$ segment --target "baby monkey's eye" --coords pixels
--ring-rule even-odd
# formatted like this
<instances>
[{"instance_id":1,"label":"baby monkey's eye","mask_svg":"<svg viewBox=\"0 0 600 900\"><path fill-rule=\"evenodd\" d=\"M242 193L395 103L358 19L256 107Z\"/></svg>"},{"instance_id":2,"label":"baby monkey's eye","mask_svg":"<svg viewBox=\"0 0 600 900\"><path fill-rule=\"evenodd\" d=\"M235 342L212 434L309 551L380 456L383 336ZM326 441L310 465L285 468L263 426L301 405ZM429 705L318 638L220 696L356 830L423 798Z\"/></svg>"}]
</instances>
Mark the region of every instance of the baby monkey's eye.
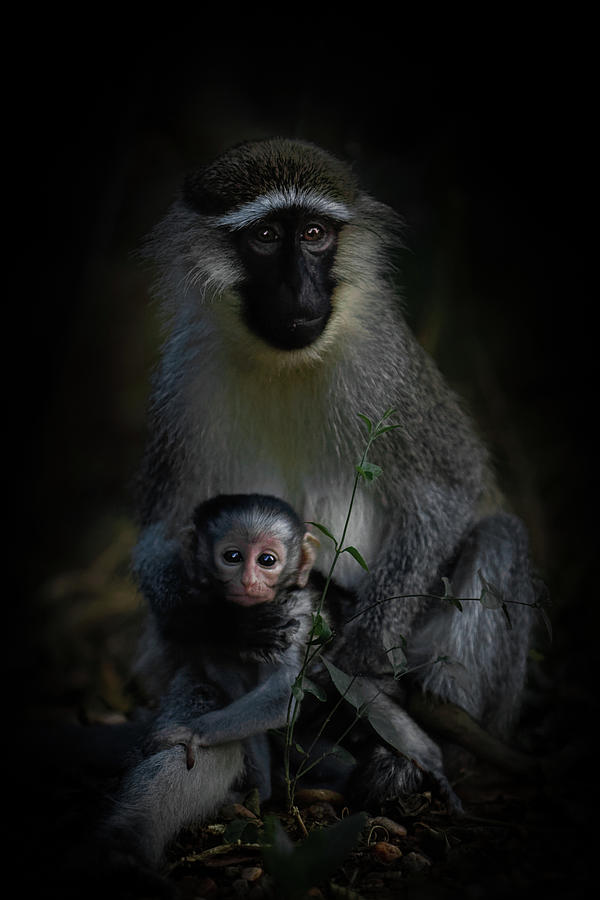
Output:
<instances>
[{"instance_id":1,"label":"baby monkey's eye","mask_svg":"<svg viewBox=\"0 0 600 900\"><path fill-rule=\"evenodd\" d=\"M259 555L257 559L258 563L263 567L270 567L274 566L277 561L276 557L272 554L266 552Z\"/></svg>"},{"instance_id":2,"label":"baby monkey's eye","mask_svg":"<svg viewBox=\"0 0 600 900\"><path fill-rule=\"evenodd\" d=\"M242 556L239 550L225 550L222 555L222 559L228 564L232 565L240 563L242 560Z\"/></svg>"}]
</instances>

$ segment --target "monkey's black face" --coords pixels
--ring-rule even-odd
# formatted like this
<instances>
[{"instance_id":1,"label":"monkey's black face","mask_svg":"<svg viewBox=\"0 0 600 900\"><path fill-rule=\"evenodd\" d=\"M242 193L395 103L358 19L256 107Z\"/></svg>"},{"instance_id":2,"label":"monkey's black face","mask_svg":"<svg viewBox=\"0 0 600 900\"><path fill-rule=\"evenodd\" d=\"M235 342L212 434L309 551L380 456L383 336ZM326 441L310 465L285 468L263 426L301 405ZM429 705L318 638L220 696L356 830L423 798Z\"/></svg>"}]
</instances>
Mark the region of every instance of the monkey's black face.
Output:
<instances>
[{"instance_id":1,"label":"monkey's black face","mask_svg":"<svg viewBox=\"0 0 600 900\"><path fill-rule=\"evenodd\" d=\"M264 219L238 233L238 249L245 269L246 277L241 288L246 322L251 330L271 345L282 350L300 349L313 343L325 329L331 312L331 297L335 282L332 271L337 241L337 226L330 220L302 211L287 210Z\"/></svg>"}]
</instances>

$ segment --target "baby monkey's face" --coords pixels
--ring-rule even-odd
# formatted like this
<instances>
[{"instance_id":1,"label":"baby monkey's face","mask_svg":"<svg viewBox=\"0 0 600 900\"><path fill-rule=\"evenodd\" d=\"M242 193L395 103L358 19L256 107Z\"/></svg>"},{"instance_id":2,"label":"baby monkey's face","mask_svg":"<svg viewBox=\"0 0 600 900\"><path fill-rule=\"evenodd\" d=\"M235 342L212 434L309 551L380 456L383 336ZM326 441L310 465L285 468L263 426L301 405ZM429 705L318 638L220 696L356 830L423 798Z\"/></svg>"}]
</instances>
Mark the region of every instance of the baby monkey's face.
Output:
<instances>
[{"instance_id":1,"label":"baby monkey's face","mask_svg":"<svg viewBox=\"0 0 600 900\"><path fill-rule=\"evenodd\" d=\"M215 543L215 566L218 579L224 584L226 599L242 606L250 606L271 601L275 598L279 580L285 568L287 560L287 551L282 541L273 534L261 534L250 540L233 530Z\"/></svg>"}]
</instances>

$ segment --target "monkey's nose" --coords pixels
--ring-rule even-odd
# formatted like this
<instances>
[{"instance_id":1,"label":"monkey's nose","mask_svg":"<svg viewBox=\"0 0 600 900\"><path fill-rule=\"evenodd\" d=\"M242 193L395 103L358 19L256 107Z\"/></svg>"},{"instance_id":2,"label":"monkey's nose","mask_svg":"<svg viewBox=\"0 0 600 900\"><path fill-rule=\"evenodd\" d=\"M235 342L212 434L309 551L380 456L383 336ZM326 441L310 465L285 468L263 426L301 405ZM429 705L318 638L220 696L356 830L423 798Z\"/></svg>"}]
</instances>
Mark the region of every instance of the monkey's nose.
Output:
<instances>
[{"instance_id":1,"label":"monkey's nose","mask_svg":"<svg viewBox=\"0 0 600 900\"><path fill-rule=\"evenodd\" d=\"M254 572L251 568L243 570L241 577L241 583L245 588L249 588L256 585L259 582Z\"/></svg>"}]
</instances>

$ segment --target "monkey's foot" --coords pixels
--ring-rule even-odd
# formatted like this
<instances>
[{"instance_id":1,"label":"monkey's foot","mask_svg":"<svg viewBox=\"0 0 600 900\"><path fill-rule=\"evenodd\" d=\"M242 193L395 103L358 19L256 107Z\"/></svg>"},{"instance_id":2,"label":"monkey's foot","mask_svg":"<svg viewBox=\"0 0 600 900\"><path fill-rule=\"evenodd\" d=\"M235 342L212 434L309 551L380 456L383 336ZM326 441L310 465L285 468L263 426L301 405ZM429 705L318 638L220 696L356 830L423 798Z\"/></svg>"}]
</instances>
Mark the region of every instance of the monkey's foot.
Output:
<instances>
[{"instance_id":1,"label":"monkey's foot","mask_svg":"<svg viewBox=\"0 0 600 900\"><path fill-rule=\"evenodd\" d=\"M423 789L423 784L427 778L432 780L446 804L450 813L454 815L461 815L463 811L461 802L454 792L443 771L434 765L425 770L409 759L386 747L376 747L369 762L353 773L350 783L349 792L354 800L367 808L399 797L417 793Z\"/></svg>"}]
</instances>

